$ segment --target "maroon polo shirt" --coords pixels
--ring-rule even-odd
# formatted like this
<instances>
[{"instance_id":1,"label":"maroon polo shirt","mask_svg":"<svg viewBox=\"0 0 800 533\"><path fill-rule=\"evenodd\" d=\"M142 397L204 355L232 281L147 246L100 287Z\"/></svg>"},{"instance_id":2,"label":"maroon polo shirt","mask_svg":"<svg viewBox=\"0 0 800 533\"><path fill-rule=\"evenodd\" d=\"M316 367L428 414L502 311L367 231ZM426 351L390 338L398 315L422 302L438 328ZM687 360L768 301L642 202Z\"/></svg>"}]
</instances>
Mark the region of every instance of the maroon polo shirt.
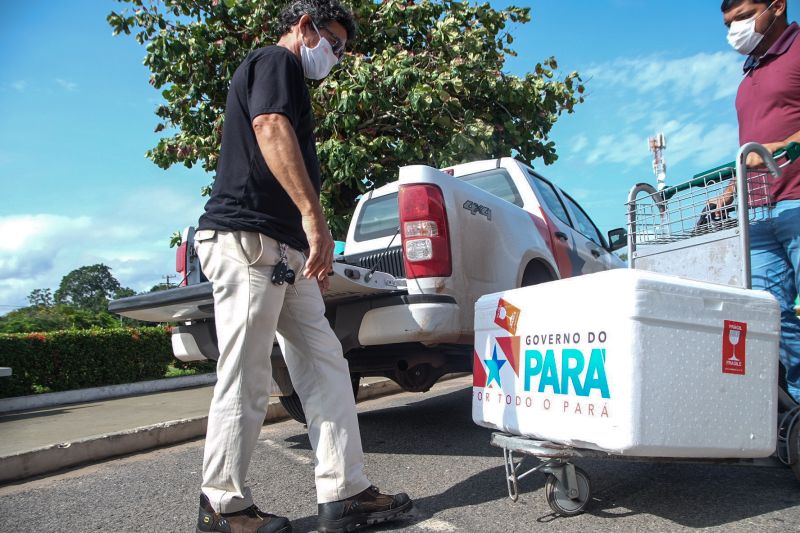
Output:
<instances>
[{"instance_id":1,"label":"maroon polo shirt","mask_svg":"<svg viewBox=\"0 0 800 533\"><path fill-rule=\"evenodd\" d=\"M764 55L759 58L751 57L746 60L744 77L739 87L736 99L736 107L738 116L740 145L750 142L768 143L782 141L800 130L800 37L800 28L797 23L792 23ZM792 199L800 199L800 158L790 165L784 168L780 180L770 182L773 202Z\"/></svg>"}]
</instances>

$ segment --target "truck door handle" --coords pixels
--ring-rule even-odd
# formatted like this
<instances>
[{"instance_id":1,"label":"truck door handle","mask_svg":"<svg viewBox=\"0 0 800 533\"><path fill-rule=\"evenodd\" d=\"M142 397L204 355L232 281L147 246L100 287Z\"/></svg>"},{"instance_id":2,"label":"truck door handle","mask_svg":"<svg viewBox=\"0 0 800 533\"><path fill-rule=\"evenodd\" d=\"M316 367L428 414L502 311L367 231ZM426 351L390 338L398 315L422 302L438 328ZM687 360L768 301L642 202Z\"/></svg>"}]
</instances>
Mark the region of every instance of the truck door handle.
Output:
<instances>
[{"instance_id":1,"label":"truck door handle","mask_svg":"<svg viewBox=\"0 0 800 533\"><path fill-rule=\"evenodd\" d=\"M554 234L557 238L565 242L568 241L568 237L565 233L560 231L556 231Z\"/></svg>"},{"instance_id":2,"label":"truck door handle","mask_svg":"<svg viewBox=\"0 0 800 533\"><path fill-rule=\"evenodd\" d=\"M600 256L600 252L595 249L591 249L590 253L592 253L590 254L596 258L599 258Z\"/></svg>"}]
</instances>

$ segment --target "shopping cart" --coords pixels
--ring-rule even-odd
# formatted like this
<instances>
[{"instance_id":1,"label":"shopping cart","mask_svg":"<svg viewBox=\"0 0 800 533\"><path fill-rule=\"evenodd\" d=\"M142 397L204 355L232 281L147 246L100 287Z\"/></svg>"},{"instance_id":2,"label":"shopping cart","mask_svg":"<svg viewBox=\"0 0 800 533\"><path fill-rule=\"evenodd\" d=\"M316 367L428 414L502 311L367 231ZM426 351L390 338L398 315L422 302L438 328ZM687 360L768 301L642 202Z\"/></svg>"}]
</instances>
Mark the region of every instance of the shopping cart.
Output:
<instances>
[{"instance_id":1,"label":"shopping cart","mask_svg":"<svg viewBox=\"0 0 800 533\"><path fill-rule=\"evenodd\" d=\"M694 176L690 181L658 191L649 184L637 184L630 192L628 202L628 239L629 267L677 275L693 279L750 288L749 223L767 219L772 201L770 190L772 177L778 177L781 167L790 163L800 156L800 144L795 143L771 156L762 145L751 143L742 147L736 162L727 164ZM766 163L767 170L747 170L743 162L752 151L761 155ZM749 194L735 194L735 201L727 206L716 206L716 202L735 180L737 192L747 190Z\"/></svg>"},{"instance_id":2,"label":"shopping cart","mask_svg":"<svg viewBox=\"0 0 800 533\"><path fill-rule=\"evenodd\" d=\"M637 184L631 189L628 200L628 239L629 267L750 289L749 224L768 218L772 201L770 191L771 179L779 177L781 168L800 157L800 144L793 143L772 155L761 144L749 143L739 149L736 161L699 174L684 183L659 190L648 184ZM800 406L781 388L779 395L779 410L777 462L773 459L684 459L623 456L502 433L492 433L491 444L502 449L509 497L516 502L519 495L518 481L535 472L546 474L545 495L549 506L557 515L570 516L582 513L591 500L590 475L572 463L577 458L596 458L656 462L727 463L772 466L789 465L800 480ZM754 152L762 157L767 169L749 170L745 165L748 155ZM733 202L726 205L716 200L735 182ZM527 457L538 459L538 464L523 471L523 463Z\"/></svg>"}]
</instances>

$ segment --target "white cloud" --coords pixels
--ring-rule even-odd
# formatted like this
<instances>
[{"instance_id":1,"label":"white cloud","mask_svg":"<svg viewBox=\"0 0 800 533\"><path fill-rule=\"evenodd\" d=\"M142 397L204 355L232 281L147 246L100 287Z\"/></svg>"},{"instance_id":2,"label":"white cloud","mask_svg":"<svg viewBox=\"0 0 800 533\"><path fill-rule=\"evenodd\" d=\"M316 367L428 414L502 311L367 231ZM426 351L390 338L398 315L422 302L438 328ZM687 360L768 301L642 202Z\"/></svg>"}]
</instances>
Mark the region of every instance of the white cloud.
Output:
<instances>
[{"instance_id":1,"label":"white cloud","mask_svg":"<svg viewBox=\"0 0 800 533\"><path fill-rule=\"evenodd\" d=\"M582 134L576 137L572 142L571 147L571 153L576 154L580 153L582 151L587 147L589 142L587 137Z\"/></svg>"},{"instance_id":2,"label":"white cloud","mask_svg":"<svg viewBox=\"0 0 800 533\"><path fill-rule=\"evenodd\" d=\"M635 57L623 57L601 64L595 64L584 70L590 80L587 84L591 92L585 107L592 117L569 143L581 148L571 150L572 157L592 166L607 165L617 172L628 174L636 172L638 180L652 175L651 164L652 158L647 145L647 137L663 131L667 139L666 160L669 168L678 167L672 175L690 174L732 158L738 145L738 130L735 120L733 101L741 76L741 56L733 52L716 52L673 58L654 55Z\"/></svg>"},{"instance_id":3,"label":"white cloud","mask_svg":"<svg viewBox=\"0 0 800 533\"><path fill-rule=\"evenodd\" d=\"M590 164L601 163L623 164L627 166L636 166L649 157L645 148L647 139L646 135L639 134L629 131L620 133L612 133L599 136L588 152L585 161Z\"/></svg>"},{"instance_id":4,"label":"white cloud","mask_svg":"<svg viewBox=\"0 0 800 533\"><path fill-rule=\"evenodd\" d=\"M651 102L675 101L687 97L699 103L730 98L735 94L742 75L742 57L734 52L717 52L715 53L700 53L682 58L668 59L655 55L633 58L620 58L608 63L590 66L586 73L591 80L589 88L594 90L593 85L627 89L639 94L649 94L652 98Z\"/></svg>"},{"instance_id":5,"label":"white cloud","mask_svg":"<svg viewBox=\"0 0 800 533\"><path fill-rule=\"evenodd\" d=\"M13 89L19 92L23 92L26 88L28 83L24 80L16 80L10 84Z\"/></svg>"},{"instance_id":6,"label":"white cloud","mask_svg":"<svg viewBox=\"0 0 800 533\"><path fill-rule=\"evenodd\" d=\"M684 161L689 161L699 170L715 165L726 159L732 159L738 144L738 127L734 124L715 124L694 123L682 124L675 122L671 122L664 126L664 131L668 138L667 163L677 164Z\"/></svg>"},{"instance_id":7,"label":"white cloud","mask_svg":"<svg viewBox=\"0 0 800 533\"><path fill-rule=\"evenodd\" d=\"M74 82L64 79L58 78L54 81L60 86L67 91L72 92L77 90L78 84Z\"/></svg>"},{"instance_id":8,"label":"white cloud","mask_svg":"<svg viewBox=\"0 0 800 533\"><path fill-rule=\"evenodd\" d=\"M25 250L40 249L47 240L64 238L73 233L87 229L91 222L89 217L70 218L62 216L42 214L43 215L24 215L0 217L0 235L4 236L0 241L0 251L7 253L18 253ZM2 272L3 259L0 257L0 272Z\"/></svg>"},{"instance_id":9,"label":"white cloud","mask_svg":"<svg viewBox=\"0 0 800 533\"><path fill-rule=\"evenodd\" d=\"M62 277L76 268L99 263L107 264L121 284L137 291L146 290L161 281L164 274L174 274L174 250L168 247L170 233L187 225L195 225L204 201L199 195L183 194L166 186L134 190L115 204L109 204L104 212L90 216L84 215L68 216L43 213L5 216L0 216L0 288L0 314L10 311L13 306L27 306L26 298L32 289L43 288L57 289Z\"/></svg>"},{"instance_id":10,"label":"white cloud","mask_svg":"<svg viewBox=\"0 0 800 533\"><path fill-rule=\"evenodd\" d=\"M663 123L661 128L667 139L666 159L668 166L689 161L690 166L699 170L714 165L727 158L731 158L738 143L738 130L736 124L712 124L701 122L682 123L676 120ZM588 164L608 163L625 167L637 167L649 170L648 163L652 159L647 149L647 137L629 128L622 132L601 135L589 150L585 160ZM654 131L641 127L639 131Z\"/></svg>"}]
</instances>

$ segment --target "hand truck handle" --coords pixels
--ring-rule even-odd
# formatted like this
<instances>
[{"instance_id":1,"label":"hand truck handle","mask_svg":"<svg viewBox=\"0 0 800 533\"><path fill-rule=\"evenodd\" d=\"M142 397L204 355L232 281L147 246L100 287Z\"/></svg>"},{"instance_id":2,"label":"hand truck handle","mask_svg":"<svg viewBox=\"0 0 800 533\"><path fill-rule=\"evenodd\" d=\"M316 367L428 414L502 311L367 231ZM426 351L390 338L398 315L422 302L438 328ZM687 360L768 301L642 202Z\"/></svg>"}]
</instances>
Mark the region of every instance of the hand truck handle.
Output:
<instances>
[{"instance_id":1,"label":"hand truck handle","mask_svg":"<svg viewBox=\"0 0 800 533\"><path fill-rule=\"evenodd\" d=\"M761 157L772 176L776 178L780 176L781 171L773 156L762 144L751 142L742 146L739 150L736 163L737 169L737 178L746 176L746 165L747 156L751 153L756 153Z\"/></svg>"},{"instance_id":2,"label":"hand truck handle","mask_svg":"<svg viewBox=\"0 0 800 533\"><path fill-rule=\"evenodd\" d=\"M780 169L772 155L762 144L752 142L744 145L739 149L736 161L736 186L738 191L737 198L737 209L739 221L739 232L740 246L743 254L742 275L743 286L747 289L752 288L751 279L750 245L748 203L747 169L746 164L747 156L752 152L756 153L761 157L772 176L776 178L780 176Z\"/></svg>"}]
</instances>

